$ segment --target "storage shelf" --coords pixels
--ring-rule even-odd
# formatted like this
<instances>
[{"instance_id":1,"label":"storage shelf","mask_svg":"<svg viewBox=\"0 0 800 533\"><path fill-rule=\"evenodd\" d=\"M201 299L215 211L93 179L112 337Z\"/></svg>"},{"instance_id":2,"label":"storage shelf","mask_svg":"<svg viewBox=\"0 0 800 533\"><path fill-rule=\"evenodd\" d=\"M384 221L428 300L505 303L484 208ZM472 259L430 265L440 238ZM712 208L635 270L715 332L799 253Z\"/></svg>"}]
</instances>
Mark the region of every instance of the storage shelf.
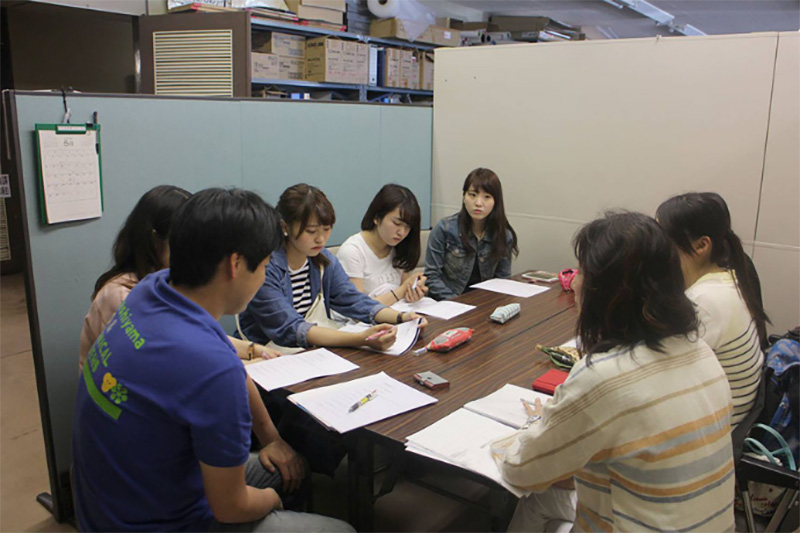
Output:
<instances>
[{"instance_id":1,"label":"storage shelf","mask_svg":"<svg viewBox=\"0 0 800 533\"><path fill-rule=\"evenodd\" d=\"M393 93L400 94L405 94L423 96L433 96L433 91L425 90L421 90L402 88L383 87L371 86L367 86L367 91L370 92Z\"/></svg>"},{"instance_id":2,"label":"storage shelf","mask_svg":"<svg viewBox=\"0 0 800 533\"><path fill-rule=\"evenodd\" d=\"M319 82L300 80L270 79L256 78L251 81L255 85L273 85L278 86L317 89L360 90L362 86L357 84L346 84L327 82Z\"/></svg>"},{"instance_id":3,"label":"storage shelf","mask_svg":"<svg viewBox=\"0 0 800 533\"><path fill-rule=\"evenodd\" d=\"M290 23L274 21L251 17L251 26L253 29L270 30L279 30L297 34L319 36L330 36L359 41L365 43L381 44L400 47L413 48L423 50L433 50L440 47L435 45L411 42L402 40L381 38L361 34L336 31Z\"/></svg>"}]
</instances>

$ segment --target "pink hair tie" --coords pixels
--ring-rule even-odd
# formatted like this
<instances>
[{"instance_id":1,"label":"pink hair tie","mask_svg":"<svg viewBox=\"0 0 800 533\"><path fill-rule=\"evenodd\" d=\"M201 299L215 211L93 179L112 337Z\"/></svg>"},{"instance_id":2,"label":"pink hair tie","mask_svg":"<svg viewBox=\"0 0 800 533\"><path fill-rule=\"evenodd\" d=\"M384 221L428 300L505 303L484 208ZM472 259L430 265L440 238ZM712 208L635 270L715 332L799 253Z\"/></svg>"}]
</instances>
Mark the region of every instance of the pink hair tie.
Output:
<instances>
[{"instance_id":1,"label":"pink hair tie","mask_svg":"<svg viewBox=\"0 0 800 533\"><path fill-rule=\"evenodd\" d=\"M559 280L563 291L568 292L572 291L572 283L574 279L578 273L578 270L576 269L567 268L562 270L558 275Z\"/></svg>"}]
</instances>

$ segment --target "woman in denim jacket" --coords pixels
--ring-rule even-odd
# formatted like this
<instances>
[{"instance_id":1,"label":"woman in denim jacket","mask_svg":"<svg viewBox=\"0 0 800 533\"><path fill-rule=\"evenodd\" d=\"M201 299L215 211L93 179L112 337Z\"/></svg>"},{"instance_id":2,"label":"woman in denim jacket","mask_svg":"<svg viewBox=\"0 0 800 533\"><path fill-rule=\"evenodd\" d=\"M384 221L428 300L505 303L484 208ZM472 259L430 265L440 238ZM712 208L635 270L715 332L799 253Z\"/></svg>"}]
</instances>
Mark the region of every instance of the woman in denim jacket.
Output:
<instances>
[{"instance_id":1,"label":"woman in denim jacket","mask_svg":"<svg viewBox=\"0 0 800 533\"><path fill-rule=\"evenodd\" d=\"M489 169L477 168L468 175L463 186L463 200L461 212L441 219L430 234L424 271L430 296L439 300L455 297L464 292L470 285L494 278L505 278L511 275L511 255L518 255L517 238L515 232L508 222L505 214L501 183L496 174Z\"/></svg>"},{"instance_id":2,"label":"woman in denim jacket","mask_svg":"<svg viewBox=\"0 0 800 533\"><path fill-rule=\"evenodd\" d=\"M282 224L285 241L284 248L273 253L266 269L265 282L240 317L240 326L245 337L251 341L263 343L271 341L280 346L307 348L313 346L369 346L382 351L389 348L395 341L396 329L386 324L398 324L418 317L415 313L400 313L370 298L357 290L334 255L324 248L335 222L335 213L332 205L322 191L310 185L299 184L289 188L281 195L277 208L283 219ZM306 314L320 291L321 284L326 314L330 318L332 310L347 317L376 325L362 332L345 332L306 321Z\"/></svg>"}]
</instances>

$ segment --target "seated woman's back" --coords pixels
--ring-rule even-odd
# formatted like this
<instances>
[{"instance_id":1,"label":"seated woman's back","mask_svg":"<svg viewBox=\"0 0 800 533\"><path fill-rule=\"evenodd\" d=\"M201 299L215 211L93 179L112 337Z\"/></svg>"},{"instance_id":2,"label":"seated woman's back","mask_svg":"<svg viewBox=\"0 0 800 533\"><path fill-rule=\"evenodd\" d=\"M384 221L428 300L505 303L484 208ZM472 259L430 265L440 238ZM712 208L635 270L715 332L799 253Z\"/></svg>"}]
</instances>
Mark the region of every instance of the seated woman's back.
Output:
<instances>
[{"instance_id":1,"label":"seated woman's back","mask_svg":"<svg viewBox=\"0 0 800 533\"><path fill-rule=\"evenodd\" d=\"M657 210L658 220L677 247L680 257L687 295L695 305L700 323L699 334L714 351L728 378L734 406L732 422L735 428L754 408L761 379L764 356L762 349L766 344L766 323L768 319L763 309L757 275L738 238L732 230L730 214L723 198L715 193L688 193L668 199Z\"/></svg>"}]
</instances>

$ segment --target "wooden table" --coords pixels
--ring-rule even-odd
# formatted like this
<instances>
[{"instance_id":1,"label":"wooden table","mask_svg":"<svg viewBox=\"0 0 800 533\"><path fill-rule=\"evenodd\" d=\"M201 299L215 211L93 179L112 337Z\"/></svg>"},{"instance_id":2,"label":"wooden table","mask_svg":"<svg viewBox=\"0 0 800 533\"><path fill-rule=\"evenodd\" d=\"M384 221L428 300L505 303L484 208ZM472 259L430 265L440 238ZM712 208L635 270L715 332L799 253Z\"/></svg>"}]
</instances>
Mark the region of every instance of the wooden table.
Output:
<instances>
[{"instance_id":1,"label":"wooden table","mask_svg":"<svg viewBox=\"0 0 800 533\"><path fill-rule=\"evenodd\" d=\"M345 434L348 451L349 519L359 531L373 530L374 483L373 446L378 444L403 453L406 437L425 428L458 409L468 402L488 395L508 383L530 388L532 381L554 366L545 355L535 349L536 344L557 345L573 338L577 314L572 293L563 293L558 285L552 285L550 290L529 298L521 298L475 289L454 300L477 307L449 321L428 317L429 324L413 348L421 348L437 335L451 328L465 326L475 329L473 337L468 343L446 354L428 352L418 356L412 352L399 357L386 356L359 349L333 349L336 353L359 365L358 369L339 375L316 379L289 387L293 393L346 381L383 371L401 382L425 391L438 399L437 403L378 422ZM512 503L506 490L489 479L453 466L441 464L444 469L459 470L464 476L490 486L499 494L492 517L503 512ZM450 389L431 391L414 382L413 375L423 371L433 371L450 381ZM505 324L492 323L488 318L495 307L518 302L521 306L520 315Z\"/></svg>"}]
</instances>

